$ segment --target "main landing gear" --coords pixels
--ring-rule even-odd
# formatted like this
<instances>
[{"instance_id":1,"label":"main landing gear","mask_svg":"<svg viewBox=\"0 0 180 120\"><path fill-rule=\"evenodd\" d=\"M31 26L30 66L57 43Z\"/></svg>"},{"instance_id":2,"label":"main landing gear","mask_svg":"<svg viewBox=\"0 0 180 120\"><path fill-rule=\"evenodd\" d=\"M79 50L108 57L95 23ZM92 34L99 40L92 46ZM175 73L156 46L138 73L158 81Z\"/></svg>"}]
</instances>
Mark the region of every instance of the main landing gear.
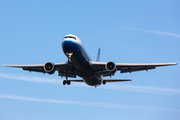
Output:
<instances>
[{"instance_id":1,"label":"main landing gear","mask_svg":"<svg viewBox=\"0 0 180 120\"><path fill-rule=\"evenodd\" d=\"M71 83L71 81L67 79L69 78L66 76L66 80L63 81L63 85L67 85L65 84L70 85Z\"/></svg>"},{"instance_id":2,"label":"main landing gear","mask_svg":"<svg viewBox=\"0 0 180 120\"><path fill-rule=\"evenodd\" d=\"M101 79L99 82L99 85L101 85L101 83L104 85L106 84L106 80L104 80L101 82Z\"/></svg>"},{"instance_id":3,"label":"main landing gear","mask_svg":"<svg viewBox=\"0 0 180 120\"><path fill-rule=\"evenodd\" d=\"M64 80L63 83L63 85L67 85L65 84L70 85L71 83L71 81L69 80Z\"/></svg>"},{"instance_id":4,"label":"main landing gear","mask_svg":"<svg viewBox=\"0 0 180 120\"><path fill-rule=\"evenodd\" d=\"M71 64L72 60L72 58L73 52L67 52L66 54L68 58L68 64ZM63 81L63 85L67 85L65 84L69 85L72 83L70 82L72 81L68 80L68 75L66 73L66 80Z\"/></svg>"},{"instance_id":5,"label":"main landing gear","mask_svg":"<svg viewBox=\"0 0 180 120\"><path fill-rule=\"evenodd\" d=\"M106 84L106 80L103 80L103 75L101 75L101 80L99 81L99 85L101 85L101 82L104 86Z\"/></svg>"}]
</instances>

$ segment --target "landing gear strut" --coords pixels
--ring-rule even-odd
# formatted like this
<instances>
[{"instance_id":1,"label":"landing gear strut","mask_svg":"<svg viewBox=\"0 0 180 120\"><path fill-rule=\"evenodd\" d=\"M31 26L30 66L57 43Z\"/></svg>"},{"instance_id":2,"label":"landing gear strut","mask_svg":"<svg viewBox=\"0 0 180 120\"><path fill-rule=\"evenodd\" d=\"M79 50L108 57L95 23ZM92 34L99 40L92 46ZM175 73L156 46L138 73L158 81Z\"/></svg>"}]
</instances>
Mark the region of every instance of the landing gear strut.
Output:
<instances>
[{"instance_id":1,"label":"landing gear strut","mask_svg":"<svg viewBox=\"0 0 180 120\"><path fill-rule=\"evenodd\" d=\"M102 82L104 86L106 84L106 80L103 80L103 75L101 75L101 81L100 79L99 84L100 86Z\"/></svg>"},{"instance_id":2,"label":"landing gear strut","mask_svg":"<svg viewBox=\"0 0 180 120\"><path fill-rule=\"evenodd\" d=\"M69 78L66 76L66 80L63 81L63 85L67 85L65 84L70 85L71 83L71 81L67 79Z\"/></svg>"},{"instance_id":3,"label":"landing gear strut","mask_svg":"<svg viewBox=\"0 0 180 120\"><path fill-rule=\"evenodd\" d=\"M71 63L72 59L72 57L70 57L74 54L71 52L68 53L68 51L66 54L68 58L68 63Z\"/></svg>"}]
</instances>

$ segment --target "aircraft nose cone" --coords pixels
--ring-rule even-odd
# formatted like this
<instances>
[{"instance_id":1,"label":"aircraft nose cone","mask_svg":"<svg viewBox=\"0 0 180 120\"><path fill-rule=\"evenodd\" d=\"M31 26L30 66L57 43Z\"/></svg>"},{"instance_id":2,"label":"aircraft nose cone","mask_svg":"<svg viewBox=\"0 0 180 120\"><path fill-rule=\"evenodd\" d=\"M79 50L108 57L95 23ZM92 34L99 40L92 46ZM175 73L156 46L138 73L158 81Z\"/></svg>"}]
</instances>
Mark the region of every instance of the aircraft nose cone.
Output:
<instances>
[{"instance_id":1,"label":"aircraft nose cone","mask_svg":"<svg viewBox=\"0 0 180 120\"><path fill-rule=\"evenodd\" d=\"M73 43L72 42L68 40L65 40L62 42L62 46L65 47L71 47L69 46Z\"/></svg>"},{"instance_id":2,"label":"aircraft nose cone","mask_svg":"<svg viewBox=\"0 0 180 120\"><path fill-rule=\"evenodd\" d=\"M63 50L65 53L71 51L72 47L72 43L73 44L71 40L65 40L62 42L62 46Z\"/></svg>"}]
</instances>

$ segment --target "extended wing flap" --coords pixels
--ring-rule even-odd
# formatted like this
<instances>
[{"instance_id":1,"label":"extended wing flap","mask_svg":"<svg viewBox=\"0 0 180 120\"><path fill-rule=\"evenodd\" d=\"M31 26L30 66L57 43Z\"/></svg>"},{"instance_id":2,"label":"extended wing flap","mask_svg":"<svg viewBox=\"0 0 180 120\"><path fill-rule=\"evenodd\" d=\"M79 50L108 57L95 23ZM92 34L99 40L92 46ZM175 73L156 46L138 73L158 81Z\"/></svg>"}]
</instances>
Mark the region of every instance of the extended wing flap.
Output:
<instances>
[{"instance_id":1,"label":"extended wing flap","mask_svg":"<svg viewBox=\"0 0 180 120\"><path fill-rule=\"evenodd\" d=\"M32 72L31 71L37 72L41 72L45 73L45 70L41 67L34 67L36 68L30 67L24 67L21 69L28 71Z\"/></svg>"},{"instance_id":2,"label":"extended wing flap","mask_svg":"<svg viewBox=\"0 0 180 120\"><path fill-rule=\"evenodd\" d=\"M121 68L121 73L131 72L129 73L133 72L138 71L146 70L146 71L151 69L155 69L156 68L151 66L151 67L144 66L146 67L131 67Z\"/></svg>"}]
</instances>

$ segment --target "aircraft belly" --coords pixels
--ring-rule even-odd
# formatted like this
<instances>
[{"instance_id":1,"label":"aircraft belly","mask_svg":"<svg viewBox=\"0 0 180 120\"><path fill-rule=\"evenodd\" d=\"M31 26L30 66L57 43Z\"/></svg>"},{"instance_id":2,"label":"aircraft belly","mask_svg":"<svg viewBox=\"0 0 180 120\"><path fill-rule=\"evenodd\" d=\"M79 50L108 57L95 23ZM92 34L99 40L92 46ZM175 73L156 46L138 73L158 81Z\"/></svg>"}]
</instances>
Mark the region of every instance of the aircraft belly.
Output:
<instances>
[{"instance_id":1,"label":"aircraft belly","mask_svg":"<svg viewBox=\"0 0 180 120\"><path fill-rule=\"evenodd\" d=\"M91 86L95 86L99 84L99 79L95 77L90 78L88 77L83 77L84 80L86 84L90 85Z\"/></svg>"},{"instance_id":2,"label":"aircraft belly","mask_svg":"<svg viewBox=\"0 0 180 120\"><path fill-rule=\"evenodd\" d=\"M83 78L86 84L90 85L91 86L95 86L99 84L99 79L95 77L95 74L92 69L89 63L90 60L91 62L90 56L88 56L88 55L83 47L83 46L80 45L73 42L67 41L65 42L63 42L63 50L66 56L66 53L73 53L71 57L72 63L75 69L74 72L75 70L75 72L78 76Z\"/></svg>"}]
</instances>

